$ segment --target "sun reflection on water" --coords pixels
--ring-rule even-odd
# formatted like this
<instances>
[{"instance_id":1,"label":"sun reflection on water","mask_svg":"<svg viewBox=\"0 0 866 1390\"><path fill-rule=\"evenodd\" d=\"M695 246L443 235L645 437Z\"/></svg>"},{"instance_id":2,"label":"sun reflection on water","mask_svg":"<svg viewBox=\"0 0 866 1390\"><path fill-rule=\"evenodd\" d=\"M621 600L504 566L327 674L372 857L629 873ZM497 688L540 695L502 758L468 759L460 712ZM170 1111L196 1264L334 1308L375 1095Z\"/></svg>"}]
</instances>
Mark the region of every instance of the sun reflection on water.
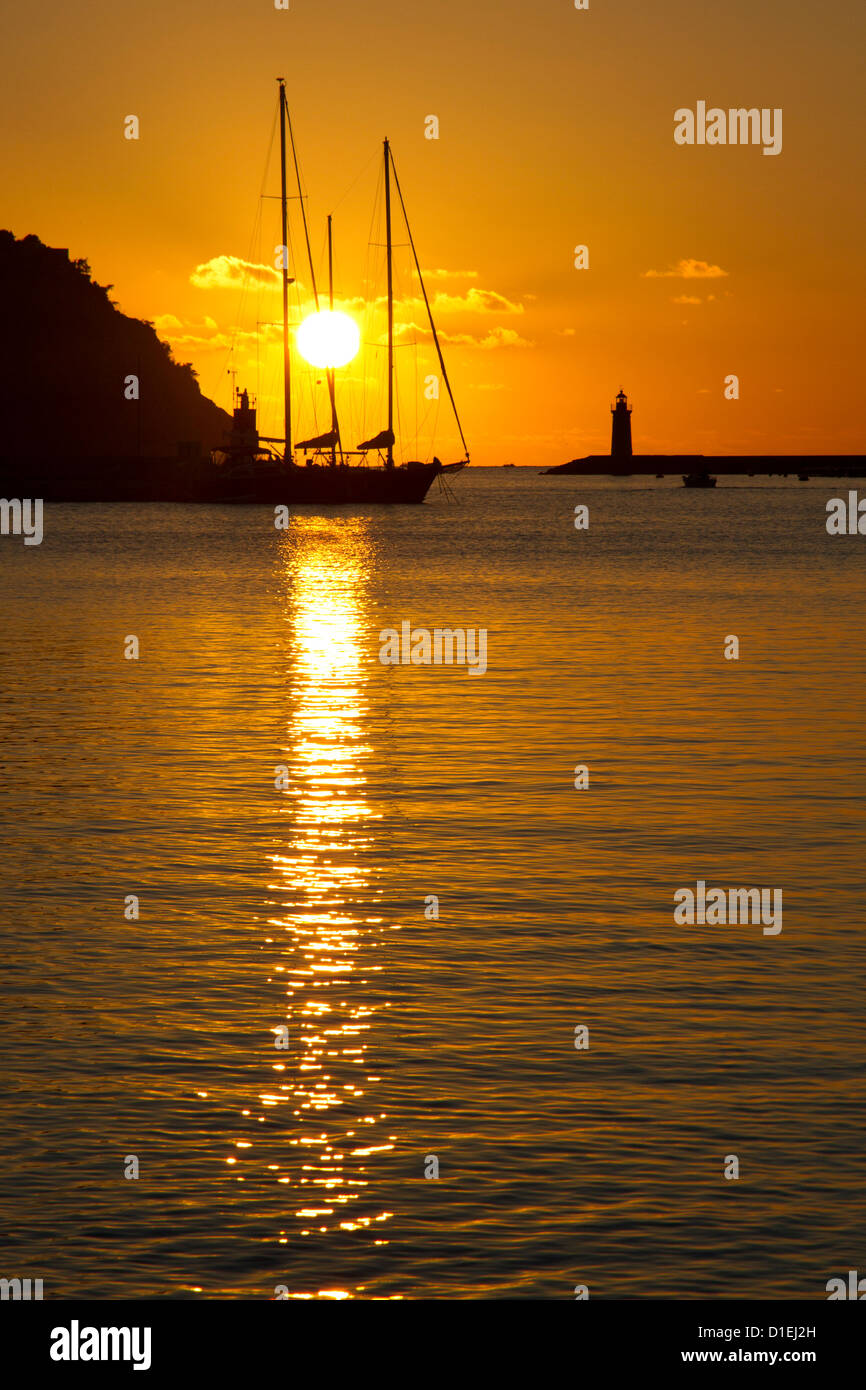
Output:
<instances>
[{"instance_id":1,"label":"sun reflection on water","mask_svg":"<svg viewBox=\"0 0 866 1390\"><path fill-rule=\"evenodd\" d=\"M369 1161L394 1147L372 1093L378 1079L367 1055L377 1009L365 987L382 968L376 959L386 925L377 911L374 823L380 818L367 797L367 771L373 751L365 733L369 713L363 655L364 615L373 556L367 520L296 517L282 541L280 559L287 629L289 710L286 740L279 757L289 770L289 785L284 794L284 850L271 856L275 875L269 886L277 908L268 925L286 933L286 991L290 1046L274 1069L279 1082L258 1097L264 1106L289 1106L296 1124L290 1142L296 1154L289 1176L279 1176L295 1199L287 1209L295 1224L280 1239L372 1230L379 1236L391 1213L368 1206ZM330 1288L318 1292L319 1297L346 1296Z\"/></svg>"}]
</instances>

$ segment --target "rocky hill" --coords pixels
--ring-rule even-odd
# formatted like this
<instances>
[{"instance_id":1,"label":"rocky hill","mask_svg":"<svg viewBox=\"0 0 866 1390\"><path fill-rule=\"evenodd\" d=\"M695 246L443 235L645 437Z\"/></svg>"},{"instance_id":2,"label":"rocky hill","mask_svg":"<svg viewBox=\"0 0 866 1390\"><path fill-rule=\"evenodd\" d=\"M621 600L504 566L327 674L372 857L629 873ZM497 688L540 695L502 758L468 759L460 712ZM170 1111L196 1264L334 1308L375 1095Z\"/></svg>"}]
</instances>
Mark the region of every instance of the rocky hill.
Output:
<instances>
[{"instance_id":1,"label":"rocky hill","mask_svg":"<svg viewBox=\"0 0 866 1390\"><path fill-rule=\"evenodd\" d=\"M33 234L18 240L5 229L0 237L0 462L20 468L34 463L43 477L48 469L62 475L70 463L90 460L193 457L222 443L231 417L202 395L192 367L174 362L169 346L160 340L150 324L121 313L108 296L111 287L95 283L86 260L70 260L68 251L47 247ZM126 399L125 380L133 375L139 378L139 399Z\"/></svg>"}]
</instances>

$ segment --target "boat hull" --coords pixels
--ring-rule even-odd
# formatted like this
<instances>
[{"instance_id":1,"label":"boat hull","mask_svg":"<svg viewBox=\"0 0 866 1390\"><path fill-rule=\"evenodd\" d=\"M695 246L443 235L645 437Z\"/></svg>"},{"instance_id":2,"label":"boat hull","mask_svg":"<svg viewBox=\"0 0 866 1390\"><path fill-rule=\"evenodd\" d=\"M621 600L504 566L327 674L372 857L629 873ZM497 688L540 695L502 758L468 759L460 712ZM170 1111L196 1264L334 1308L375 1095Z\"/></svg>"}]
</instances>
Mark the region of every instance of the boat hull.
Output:
<instances>
[{"instance_id":1,"label":"boat hull","mask_svg":"<svg viewBox=\"0 0 866 1390\"><path fill-rule=\"evenodd\" d=\"M257 478L246 478L242 475L216 480L209 490L211 494L199 500L234 504L253 503L342 505L353 504L422 504L434 479L442 470L440 464L419 464L395 467L391 469L342 465L290 465L273 469Z\"/></svg>"},{"instance_id":2,"label":"boat hull","mask_svg":"<svg viewBox=\"0 0 866 1390\"><path fill-rule=\"evenodd\" d=\"M187 466L176 460L148 460L130 459L93 462L69 462L63 470L9 465L0 469L0 486L4 495L39 497L48 503L74 502L97 503L126 502L303 505L421 504L442 469L440 463L412 463L388 469L381 467L278 464L251 470Z\"/></svg>"}]
</instances>

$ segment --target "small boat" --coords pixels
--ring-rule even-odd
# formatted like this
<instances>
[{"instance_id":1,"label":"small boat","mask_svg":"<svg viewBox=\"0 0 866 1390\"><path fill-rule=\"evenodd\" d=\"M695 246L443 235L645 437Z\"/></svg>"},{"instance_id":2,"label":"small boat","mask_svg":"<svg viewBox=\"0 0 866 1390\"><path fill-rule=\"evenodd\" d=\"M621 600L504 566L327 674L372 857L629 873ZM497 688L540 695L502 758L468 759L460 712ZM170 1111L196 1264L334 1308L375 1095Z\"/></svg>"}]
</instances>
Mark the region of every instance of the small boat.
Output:
<instances>
[{"instance_id":1,"label":"small boat","mask_svg":"<svg viewBox=\"0 0 866 1390\"><path fill-rule=\"evenodd\" d=\"M809 481L809 475L802 473L798 474L798 480L802 482Z\"/></svg>"},{"instance_id":2,"label":"small boat","mask_svg":"<svg viewBox=\"0 0 866 1390\"><path fill-rule=\"evenodd\" d=\"M706 472L697 472L686 475L683 475L683 486L691 488L714 488L717 483L717 478Z\"/></svg>"}]
</instances>

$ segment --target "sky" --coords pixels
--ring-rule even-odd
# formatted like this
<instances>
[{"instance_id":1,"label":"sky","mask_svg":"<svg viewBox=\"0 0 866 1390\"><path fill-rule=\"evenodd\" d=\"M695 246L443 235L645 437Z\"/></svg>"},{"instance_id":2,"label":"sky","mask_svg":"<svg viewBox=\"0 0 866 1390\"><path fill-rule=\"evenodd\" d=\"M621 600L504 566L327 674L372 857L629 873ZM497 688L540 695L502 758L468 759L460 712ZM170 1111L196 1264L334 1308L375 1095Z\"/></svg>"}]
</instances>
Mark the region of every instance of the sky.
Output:
<instances>
[{"instance_id":1,"label":"sky","mask_svg":"<svg viewBox=\"0 0 866 1390\"><path fill-rule=\"evenodd\" d=\"M610 404L621 385L630 395L635 452L865 452L866 436L858 401L864 351L863 8L844 0L747 0L697 5L691 0L591 0L583 11L570 0L436 0L294 0L282 11L270 0L153 0L133 6L90 0L85 7L8 8L4 21L4 78L0 92L0 225L84 257L124 312L152 321L180 360L193 363L204 393L230 409L233 378L258 394L262 432L281 434L278 349L272 325L281 312L274 257L278 225L279 180L277 144L266 175L279 75L285 78L304 180L319 287L326 283L325 217L334 213L336 298L358 318L367 348L336 380L345 442L385 425L381 299L382 223L374 219L383 137L389 136L473 463L547 466L610 448ZM405 245L396 248L400 457L457 459L462 453L443 395L438 408L424 396L426 377L437 370ZM759 146L677 145L674 111L706 106L783 109L783 150L767 157ZM296 395L301 435L325 428L323 384L303 368ZM292 205L296 319L310 308L297 200ZM140 139L124 140L124 118L138 115ZM577 245L588 247L588 269L574 268ZM725 398L728 376L738 376L739 399ZM430 115L438 117L439 139L424 138Z\"/></svg>"}]
</instances>

